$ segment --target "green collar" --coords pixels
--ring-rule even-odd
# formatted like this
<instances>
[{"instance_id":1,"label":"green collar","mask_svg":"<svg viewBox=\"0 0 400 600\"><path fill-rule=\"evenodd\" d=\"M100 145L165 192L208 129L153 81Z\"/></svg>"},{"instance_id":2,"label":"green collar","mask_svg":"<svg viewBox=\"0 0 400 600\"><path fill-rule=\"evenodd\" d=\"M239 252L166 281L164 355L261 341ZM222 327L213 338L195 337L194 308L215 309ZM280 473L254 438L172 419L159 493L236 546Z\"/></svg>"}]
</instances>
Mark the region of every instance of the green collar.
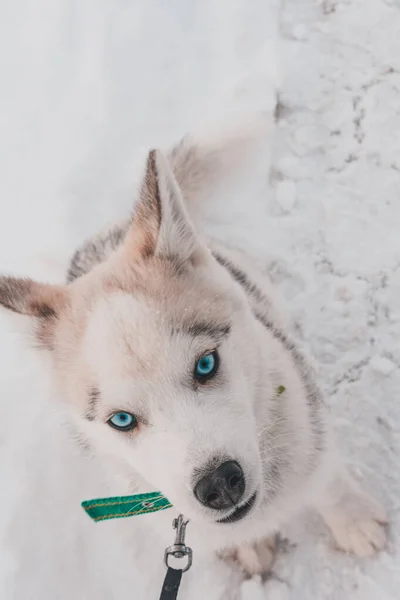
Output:
<instances>
[{"instance_id":1,"label":"green collar","mask_svg":"<svg viewBox=\"0 0 400 600\"><path fill-rule=\"evenodd\" d=\"M96 522L116 518L122 518L150 513L170 508L173 505L159 492L147 493L129 496L122 496L105 498L89 500L82 502L82 506L88 515Z\"/></svg>"}]
</instances>

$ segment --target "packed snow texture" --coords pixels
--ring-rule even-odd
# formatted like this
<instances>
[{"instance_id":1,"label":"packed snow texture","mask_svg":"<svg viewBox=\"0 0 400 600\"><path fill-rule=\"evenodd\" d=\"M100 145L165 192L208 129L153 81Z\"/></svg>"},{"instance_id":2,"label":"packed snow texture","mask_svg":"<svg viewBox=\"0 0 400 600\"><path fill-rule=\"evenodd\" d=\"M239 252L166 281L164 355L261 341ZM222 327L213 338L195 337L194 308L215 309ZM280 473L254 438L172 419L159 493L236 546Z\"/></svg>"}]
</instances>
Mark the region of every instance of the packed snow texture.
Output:
<instances>
[{"instance_id":1,"label":"packed snow texture","mask_svg":"<svg viewBox=\"0 0 400 600\"><path fill-rule=\"evenodd\" d=\"M264 584L256 580L244 583L241 596L247 600L394 600L399 598L400 580L400 378L400 34L400 1L396 0L237 0L191 2L154 0L76 1L22 0L13 3L1 0L0 189L0 263L1 271L61 282L69 256L78 242L129 210L147 149L154 145L165 147L209 121L231 113L238 119L258 110L272 111L278 89L277 127L241 185L227 186L207 208L209 229L259 255L272 276L292 318L296 337L313 356L332 411L340 446L347 455L353 472L388 507L390 523L388 548L375 559L360 560L337 553L321 523L310 514L295 520L282 534L280 553L273 574ZM171 541L171 530L165 530L165 546L144 537L137 520L92 525L79 506L81 499L124 492L108 488L105 468L98 459L89 459L71 437L67 419L49 390L48 364L26 342L23 319L1 311L0 528L0 597L5 600L123 600L156 598L163 574L162 551ZM184 580L181 598L217 600L227 581L237 586L228 569L210 559L210 564L196 564ZM145 552L135 553L138 539Z\"/></svg>"}]
</instances>

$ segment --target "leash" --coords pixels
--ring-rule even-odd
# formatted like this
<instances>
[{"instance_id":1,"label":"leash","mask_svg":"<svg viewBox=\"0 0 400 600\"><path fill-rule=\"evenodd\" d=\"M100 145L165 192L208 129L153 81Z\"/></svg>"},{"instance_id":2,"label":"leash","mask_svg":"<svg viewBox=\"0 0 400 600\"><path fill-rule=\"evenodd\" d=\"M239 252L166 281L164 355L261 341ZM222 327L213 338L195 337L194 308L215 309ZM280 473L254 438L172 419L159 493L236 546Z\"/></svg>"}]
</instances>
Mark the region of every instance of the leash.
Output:
<instances>
[{"instance_id":1,"label":"leash","mask_svg":"<svg viewBox=\"0 0 400 600\"><path fill-rule=\"evenodd\" d=\"M167 570L160 596L160 600L176 600L178 593L183 573L189 570L192 565L192 560L193 554L191 548L185 545L185 537L188 520L181 514L177 518L173 520L173 527L176 531L175 541L173 545L166 548L164 556L164 562ZM169 561L170 555L177 559L181 559L186 558L186 565L180 569L176 569L170 566Z\"/></svg>"},{"instance_id":2,"label":"leash","mask_svg":"<svg viewBox=\"0 0 400 600\"><path fill-rule=\"evenodd\" d=\"M129 496L121 496L88 500L81 503L87 514L96 522L117 518L123 518L150 513L171 508L172 504L159 492L148 493ZM176 600L178 593L183 573L189 570L192 565L193 557L192 549L185 545L186 526L189 521L181 513L172 523L173 529L176 530L174 544L165 549L164 562L167 572L163 584L159 600ZM170 557L181 560L186 558L186 565L180 569L173 568L170 564Z\"/></svg>"}]
</instances>

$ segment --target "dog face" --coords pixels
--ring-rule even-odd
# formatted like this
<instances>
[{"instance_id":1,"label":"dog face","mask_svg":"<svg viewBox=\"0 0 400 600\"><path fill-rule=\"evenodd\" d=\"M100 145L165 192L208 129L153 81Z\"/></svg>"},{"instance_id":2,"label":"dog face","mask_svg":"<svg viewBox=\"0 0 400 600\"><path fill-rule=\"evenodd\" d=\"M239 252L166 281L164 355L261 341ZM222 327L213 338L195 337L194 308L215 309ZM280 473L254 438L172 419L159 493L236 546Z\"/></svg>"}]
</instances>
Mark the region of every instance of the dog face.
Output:
<instances>
[{"instance_id":1,"label":"dog face","mask_svg":"<svg viewBox=\"0 0 400 600\"><path fill-rule=\"evenodd\" d=\"M106 443L105 450L113 446L152 487L162 490L171 502L190 515L197 514L212 521L232 511L232 500L208 478L222 465L228 463L228 474L233 479L231 495L243 493L243 501L252 496L259 486L260 478L252 401L255 391L249 383L249 374L254 365L251 341L252 327L246 327L246 311L239 298L227 295L231 286L214 283L220 270L217 266L210 278L213 265L211 260L203 265L177 274L173 265L160 265L146 272L154 292L148 294L149 286L144 286L143 295L116 291L100 297L91 309L82 341L79 362L90 376L88 404L84 410L96 430L97 443ZM213 505L213 492L219 496ZM72 394L76 382L70 381Z\"/></svg>"},{"instance_id":2,"label":"dog face","mask_svg":"<svg viewBox=\"0 0 400 600\"><path fill-rule=\"evenodd\" d=\"M262 470L256 423L256 408L260 391L259 378L260 362L257 325L251 314L245 295L197 237L186 214L179 190L167 163L158 152L149 154L145 178L131 226L122 245L108 260L66 287L57 287L9 278L0 279L0 303L14 311L31 315L35 321L35 332L40 344L52 352L56 377L62 394L79 417L81 428L90 439L106 453L122 459L132 468L132 480L140 478L144 487L141 491L161 490L178 509L194 521L222 524L241 520L262 495Z\"/></svg>"}]
</instances>

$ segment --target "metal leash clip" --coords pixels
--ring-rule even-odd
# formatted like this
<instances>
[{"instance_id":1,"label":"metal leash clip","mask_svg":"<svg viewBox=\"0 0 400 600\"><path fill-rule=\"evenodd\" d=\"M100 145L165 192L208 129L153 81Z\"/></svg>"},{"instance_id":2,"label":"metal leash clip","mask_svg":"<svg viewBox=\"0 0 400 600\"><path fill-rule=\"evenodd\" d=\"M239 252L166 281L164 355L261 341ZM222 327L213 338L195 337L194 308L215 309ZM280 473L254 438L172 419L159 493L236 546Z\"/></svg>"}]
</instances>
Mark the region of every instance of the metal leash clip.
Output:
<instances>
[{"instance_id":1,"label":"metal leash clip","mask_svg":"<svg viewBox=\"0 0 400 600\"><path fill-rule=\"evenodd\" d=\"M175 544L166 548L164 556L164 562L167 569L170 568L169 561L170 556L179 559L187 557L187 562L185 567L181 569L182 573L188 571L192 565L192 549L185 545L185 541L186 527L189 520L184 518L182 514L173 520L173 527L176 531Z\"/></svg>"}]
</instances>

